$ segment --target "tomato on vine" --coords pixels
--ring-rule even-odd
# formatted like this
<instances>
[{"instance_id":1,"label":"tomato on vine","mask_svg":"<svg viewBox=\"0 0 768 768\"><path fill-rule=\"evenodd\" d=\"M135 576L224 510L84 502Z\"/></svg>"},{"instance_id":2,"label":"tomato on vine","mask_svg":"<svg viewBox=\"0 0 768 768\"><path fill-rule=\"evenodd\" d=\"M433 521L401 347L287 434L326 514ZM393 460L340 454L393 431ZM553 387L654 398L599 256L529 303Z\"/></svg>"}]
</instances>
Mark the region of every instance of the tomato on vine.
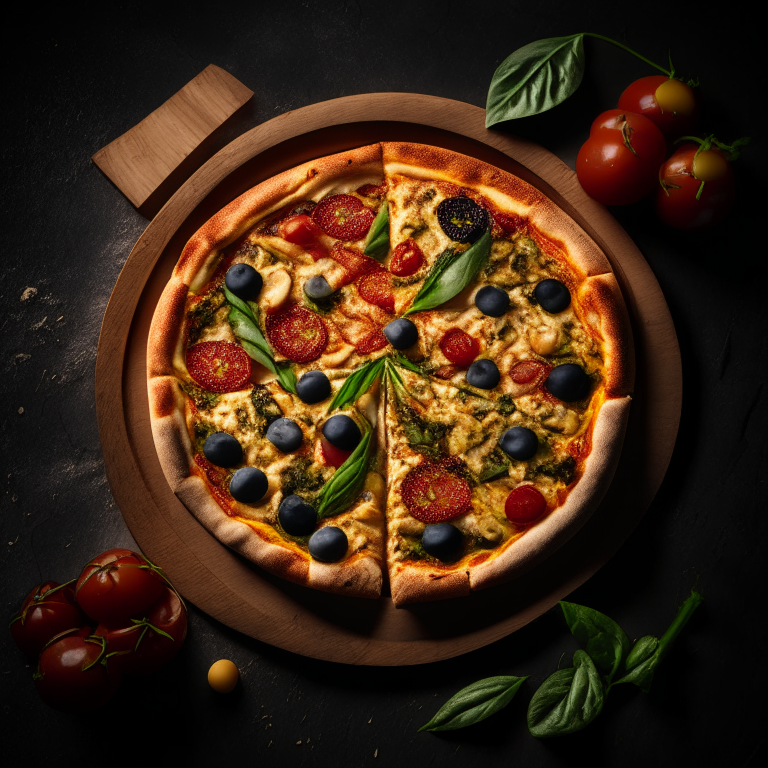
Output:
<instances>
[{"instance_id":1,"label":"tomato on vine","mask_svg":"<svg viewBox=\"0 0 768 768\"><path fill-rule=\"evenodd\" d=\"M658 169L666 157L666 143L663 135L657 126L646 117L630 112L615 109L606 111L597 117L591 126L589 138L579 151L576 164L577 176L583 188L592 198L605 205L625 205L636 202L652 192L657 180Z\"/></svg>"},{"instance_id":2,"label":"tomato on vine","mask_svg":"<svg viewBox=\"0 0 768 768\"><path fill-rule=\"evenodd\" d=\"M735 191L734 177L730 162L738 156L738 148L747 143L749 139L741 139L730 145L726 145L709 136L703 140L695 137L683 137L681 141L685 141L661 167L659 173L659 185L655 201L657 214L663 222L672 227L685 230L707 229L725 219L733 204Z\"/></svg>"},{"instance_id":3,"label":"tomato on vine","mask_svg":"<svg viewBox=\"0 0 768 768\"><path fill-rule=\"evenodd\" d=\"M661 75L652 75L638 79L629 85L620 96L618 103L618 109L641 114L649 119L669 138L674 138L697 131L699 115L698 93L688 84L679 80Z\"/></svg>"}]
</instances>

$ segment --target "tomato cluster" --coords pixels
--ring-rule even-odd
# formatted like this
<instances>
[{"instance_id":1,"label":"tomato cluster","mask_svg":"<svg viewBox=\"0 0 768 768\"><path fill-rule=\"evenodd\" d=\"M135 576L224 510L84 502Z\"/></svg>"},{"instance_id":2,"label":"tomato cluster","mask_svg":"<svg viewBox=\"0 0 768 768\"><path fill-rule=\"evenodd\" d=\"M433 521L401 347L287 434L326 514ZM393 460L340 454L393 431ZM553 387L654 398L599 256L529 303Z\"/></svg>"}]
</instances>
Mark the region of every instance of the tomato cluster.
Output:
<instances>
[{"instance_id":1,"label":"tomato cluster","mask_svg":"<svg viewBox=\"0 0 768 768\"><path fill-rule=\"evenodd\" d=\"M576 169L579 180L586 193L604 205L628 205L653 194L657 214L662 221L672 227L688 230L708 228L724 219L732 206L734 198L734 179L727 147L710 136L704 139L689 135L697 131L699 114L698 95L690 86L678 80L662 76L651 76L635 81L621 94L617 109L604 112L592 124L589 137L577 156ZM668 158L667 142L673 142L674 149Z\"/></svg>"},{"instance_id":2,"label":"tomato cluster","mask_svg":"<svg viewBox=\"0 0 768 768\"><path fill-rule=\"evenodd\" d=\"M49 581L39 585L30 592L10 626L11 635L21 651L31 659L38 659L34 677L37 690L46 703L59 710L78 713L92 710L106 702L118 689L123 674L145 675L157 671L177 654L185 639L187 628L187 614L185 605L162 571L141 555L125 549L113 549L99 555L87 564L78 578L64 584Z\"/></svg>"}]
</instances>

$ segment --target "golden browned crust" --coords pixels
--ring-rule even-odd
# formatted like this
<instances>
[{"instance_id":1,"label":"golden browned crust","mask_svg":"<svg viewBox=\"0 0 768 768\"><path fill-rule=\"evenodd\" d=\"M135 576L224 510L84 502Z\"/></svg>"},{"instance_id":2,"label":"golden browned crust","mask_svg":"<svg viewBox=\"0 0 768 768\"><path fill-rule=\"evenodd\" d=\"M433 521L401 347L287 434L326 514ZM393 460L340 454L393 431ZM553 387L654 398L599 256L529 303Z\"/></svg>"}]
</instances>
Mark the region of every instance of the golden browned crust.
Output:
<instances>
[{"instance_id":1,"label":"golden browned crust","mask_svg":"<svg viewBox=\"0 0 768 768\"><path fill-rule=\"evenodd\" d=\"M189 287L174 274L164 289L154 314L150 328L147 347L147 366L149 379L159 376L173 375L174 371L173 359L184 323L186 303Z\"/></svg>"},{"instance_id":2,"label":"golden browned crust","mask_svg":"<svg viewBox=\"0 0 768 768\"><path fill-rule=\"evenodd\" d=\"M482 563L470 571L470 582L472 590L482 589L508 580L521 574L550 554L572 537L587 521L599 504L608 488L618 463L630 408L630 397L607 400L603 403L593 428L591 451L585 462L583 475L570 492L564 504L553 511L537 525L526 531L522 537L512 541L497 556Z\"/></svg>"},{"instance_id":3,"label":"golden browned crust","mask_svg":"<svg viewBox=\"0 0 768 768\"><path fill-rule=\"evenodd\" d=\"M190 464L193 448L186 425L184 396L179 387L176 378L169 376L150 379L148 384L150 407L150 422L156 450L162 469L171 489L175 492L179 485L190 475Z\"/></svg>"},{"instance_id":4,"label":"golden browned crust","mask_svg":"<svg viewBox=\"0 0 768 768\"><path fill-rule=\"evenodd\" d=\"M438 147L404 142L384 142L382 146L384 167L387 174L399 173L426 180L441 180L472 189L506 212L513 212L525 218L535 227L554 242L548 243L551 249L558 250L561 258L565 258L583 277L611 272L610 264L603 253L578 225L544 194L520 178L474 158Z\"/></svg>"},{"instance_id":5,"label":"golden browned crust","mask_svg":"<svg viewBox=\"0 0 768 768\"><path fill-rule=\"evenodd\" d=\"M390 571L390 583L393 602L397 607L405 604L453 598L469 595L471 589L470 584L470 571L465 567L460 570L454 570L433 568L423 563L400 562Z\"/></svg>"},{"instance_id":6,"label":"golden browned crust","mask_svg":"<svg viewBox=\"0 0 768 768\"><path fill-rule=\"evenodd\" d=\"M582 319L598 331L603 340L604 357L605 391L607 397L621 397L633 393L635 373L635 360L633 338L629 317L619 286L613 274L588 277L579 288L577 301L583 315Z\"/></svg>"},{"instance_id":7,"label":"golden browned crust","mask_svg":"<svg viewBox=\"0 0 768 768\"><path fill-rule=\"evenodd\" d=\"M378 598L381 594L383 574L379 563L370 557L355 557L340 563L332 563L328 564L310 559L307 585L316 589L329 592L373 599Z\"/></svg>"}]
</instances>

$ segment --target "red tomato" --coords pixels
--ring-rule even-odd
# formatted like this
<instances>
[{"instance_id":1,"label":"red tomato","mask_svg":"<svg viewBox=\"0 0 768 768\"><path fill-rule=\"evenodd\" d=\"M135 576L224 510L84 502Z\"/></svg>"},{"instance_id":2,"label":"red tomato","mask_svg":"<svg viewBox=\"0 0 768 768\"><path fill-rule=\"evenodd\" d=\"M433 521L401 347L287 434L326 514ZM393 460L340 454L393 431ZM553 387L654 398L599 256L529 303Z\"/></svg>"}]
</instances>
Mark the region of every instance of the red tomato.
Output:
<instances>
[{"instance_id":1,"label":"red tomato","mask_svg":"<svg viewBox=\"0 0 768 768\"><path fill-rule=\"evenodd\" d=\"M663 163L666 156L666 143L663 135L657 126L647 118L634 113L617 110L610 110L601 114L592 124L589 138L579 151L576 164L578 178L586 193L605 205L625 205L638 201L654 190L659 166Z\"/></svg>"},{"instance_id":2,"label":"red tomato","mask_svg":"<svg viewBox=\"0 0 768 768\"><path fill-rule=\"evenodd\" d=\"M445 466L438 464L424 463L411 470L406 476L401 487L402 498L411 515L418 520L425 523L437 523L453 519L471 510L471 488L467 480L451 466Z\"/></svg>"},{"instance_id":3,"label":"red tomato","mask_svg":"<svg viewBox=\"0 0 768 768\"><path fill-rule=\"evenodd\" d=\"M186 364L191 377L203 388L216 393L225 393L241 390L248 386L252 371L251 359L243 348L238 344L223 340L200 342L187 349Z\"/></svg>"},{"instance_id":4,"label":"red tomato","mask_svg":"<svg viewBox=\"0 0 768 768\"><path fill-rule=\"evenodd\" d=\"M389 270L392 274L402 277L412 275L419 270L424 262L424 258L423 253L418 245L411 237L397 245L394 251L389 264Z\"/></svg>"},{"instance_id":5,"label":"red tomato","mask_svg":"<svg viewBox=\"0 0 768 768\"><path fill-rule=\"evenodd\" d=\"M379 307L388 313L393 314L395 310L395 300L394 293L392 289L392 277L387 271L380 269L368 273L358 280L357 285L359 295L367 302Z\"/></svg>"},{"instance_id":6,"label":"red tomato","mask_svg":"<svg viewBox=\"0 0 768 768\"><path fill-rule=\"evenodd\" d=\"M699 153L695 167L701 176L706 176L710 179L704 182L694 174L694 160L698 147L694 144L687 144L680 147L661 167L659 174L659 187L656 193L656 211L662 221L672 227L685 230L706 229L722 221L727 215L733 204L735 192L734 175L729 162L718 163L721 175L717 178L711 178L711 174L702 172L707 169L705 163L697 162L705 155L705 161L715 159L706 157L708 152L725 159L719 150L713 149ZM702 192L696 200L700 188Z\"/></svg>"},{"instance_id":7,"label":"red tomato","mask_svg":"<svg viewBox=\"0 0 768 768\"><path fill-rule=\"evenodd\" d=\"M359 199L347 194L338 194L326 197L317 205L312 214L313 221L327 234L337 239L345 241L357 241L365 236L374 220L375 214L371 209L365 206Z\"/></svg>"},{"instance_id":8,"label":"red tomato","mask_svg":"<svg viewBox=\"0 0 768 768\"><path fill-rule=\"evenodd\" d=\"M443 336L439 343L440 349L448 360L457 365L465 367L470 365L480 352L480 343L464 331L458 328L450 328Z\"/></svg>"},{"instance_id":9,"label":"red tomato","mask_svg":"<svg viewBox=\"0 0 768 768\"><path fill-rule=\"evenodd\" d=\"M118 628L111 628L100 624L95 634L106 638L108 653L114 653L121 669L124 673L143 675L152 673L160 669L177 654L184 642L187 630L187 611L182 601L172 589L166 588L164 594L157 603L150 607L143 618L133 620L129 625Z\"/></svg>"},{"instance_id":10,"label":"red tomato","mask_svg":"<svg viewBox=\"0 0 768 768\"><path fill-rule=\"evenodd\" d=\"M130 619L144 615L145 611L158 600L163 593L166 583L161 571L139 554L125 549L111 549L93 559L83 570L77 581L75 593L78 603L88 616L96 621L112 626L119 626L128 623Z\"/></svg>"},{"instance_id":11,"label":"red tomato","mask_svg":"<svg viewBox=\"0 0 768 768\"><path fill-rule=\"evenodd\" d=\"M356 346L355 351L361 355L367 355L384 348L389 344L381 329L378 328L365 336Z\"/></svg>"},{"instance_id":12,"label":"red tomato","mask_svg":"<svg viewBox=\"0 0 768 768\"><path fill-rule=\"evenodd\" d=\"M321 447L324 458L327 464L339 468L353 452L340 449L332 445L325 439L321 437Z\"/></svg>"},{"instance_id":13,"label":"red tomato","mask_svg":"<svg viewBox=\"0 0 768 768\"><path fill-rule=\"evenodd\" d=\"M47 643L55 636L70 629L80 629L88 624L87 618L76 602L74 589L68 585L61 586L58 582L48 581L34 588L23 602L19 614L10 624L11 634L18 647L28 656L37 657Z\"/></svg>"},{"instance_id":14,"label":"red tomato","mask_svg":"<svg viewBox=\"0 0 768 768\"><path fill-rule=\"evenodd\" d=\"M292 362L303 363L312 361L321 356L328 343L328 334L324 323L319 315L298 305L294 305L283 311L268 316L266 322L266 328L269 341L276 351Z\"/></svg>"},{"instance_id":15,"label":"red tomato","mask_svg":"<svg viewBox=\"0 0 768 768\"><path fill-rule=\"evenodd\" d=\"M678 80L673 80L663 75L653 75L639 79L628 86L619 98L618 109L641 114L650 119L669 138L695 133L697 129L699 116L698 98L696 92L686 84Z\"/></svg>"},{"instance_id":16,"label":"red tomato","mask_svg":"<svg viewBox=\"0 0 768 768\"><path fill-rule=\"evenodd\" d=\"M309 215L301 214L296 214L288 217L280 222L278 226L278 230L279 236L291 243L302 245L309 245L314 244L318 237L322 234L322 230L312 219Z\"/></svg>"},{"instance_id":17,"label":"red tomato","mask_svg":"<svg viewBox=\"0 0 768 768\"><path fill-rule=\"evenodd\" d=\"M105 642L102 638L71 635L55 640L41 653L34 678L36 687L42 699L53 708L67 712L80 713L90 711L102 705L117 692L121 677L120 670L115 661L116 657L107 655Z\"/></svg>"},{"instance_id":18,"label":"red tomato","mask_svg":"<svg viewBox=\"0 0 768 768\"><path fill-rule=\"evenodd\" d=\"M508 496L505 505L505 515L512 522L519 525L525 525L537 520L546 512L546 501L541 493L532 485L517 486Z\"/></svg>"}]
</instances>

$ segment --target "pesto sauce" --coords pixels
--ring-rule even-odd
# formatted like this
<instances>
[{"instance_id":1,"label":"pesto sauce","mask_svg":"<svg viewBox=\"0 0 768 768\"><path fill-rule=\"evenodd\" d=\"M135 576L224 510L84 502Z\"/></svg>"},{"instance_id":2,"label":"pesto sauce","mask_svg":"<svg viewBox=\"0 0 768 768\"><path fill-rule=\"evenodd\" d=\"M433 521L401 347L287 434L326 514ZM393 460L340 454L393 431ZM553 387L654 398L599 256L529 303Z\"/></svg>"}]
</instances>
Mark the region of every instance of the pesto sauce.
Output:
<instances>
[{"instance_id":1,"label":"pesto sauce","mask_svg":"<svg viewBox=\"0 0 768 768\"><path fill-rule=\"evenodd\" d=\"M279 406L270 393L266 386L256 384L251 393L251 400L260 422L256 427L260 430L262 436L266 434L267 427L275 420L283 416L283 413Z\"/></svg>"},{"instance_id":2,"label":"pesto sauce","mask_svg":"<svg viewBox=\"0 0 768 768\"><path fill-rule=\"evenodd\" d=\"M188 344L191 345L197 341L205 327L211 323L215 314L225 302L225 297L223 292L220 288L216 288L203 297L188 313Z\"/></svg>"},{"instance_id":3,"label":"pesto sauce","mask_svg":"<svg viewBox=\"0 0 768 768\"><path fill-rule=\"evenodd\" d=\"M211 434L217 432L217 428L213 425L204 421L197 421L194 426L194 437L196 452L202 453L204 443Z\"/></svg>"},{"instance_id":4,"label":"pesto sauce","mask_svg":"<svg viewBox=\"0 0 768 768\"><path fill-rule=\"evenodd\" d=\"M309 503L311 503L319 490L325 484L325 480L321 472L317 469L312 469L312 460L305 457L298 459L281 472L281 484L284 497L297 493Z\"/></svg>"},{"instance_id":5,"label":"pesto sauce","mask_svg":"<svg viewBox=\"0 0 768 768\"><path fill-rule=\"evenodd\" d=\"M541 465L526 472L526 479L530 473L532 478L538 475L543 475L553 479L562 481L565 485L569 485L573 481L576 467L576 462L574 458L569 456L561 461Z\"/></svg>"},{"instance_id":6,"label":"pesto sauce","mask_svg":"<svg viewBox=\"0 0 768 768\"><path fill-rule=\"evenodd\" d=\"M195 384L188 382L180 382L180 387L194 403L197 410L209 410L215 407L219 401L219 395L215 393L205 390Z\"/></svg>"}]
</instances>

